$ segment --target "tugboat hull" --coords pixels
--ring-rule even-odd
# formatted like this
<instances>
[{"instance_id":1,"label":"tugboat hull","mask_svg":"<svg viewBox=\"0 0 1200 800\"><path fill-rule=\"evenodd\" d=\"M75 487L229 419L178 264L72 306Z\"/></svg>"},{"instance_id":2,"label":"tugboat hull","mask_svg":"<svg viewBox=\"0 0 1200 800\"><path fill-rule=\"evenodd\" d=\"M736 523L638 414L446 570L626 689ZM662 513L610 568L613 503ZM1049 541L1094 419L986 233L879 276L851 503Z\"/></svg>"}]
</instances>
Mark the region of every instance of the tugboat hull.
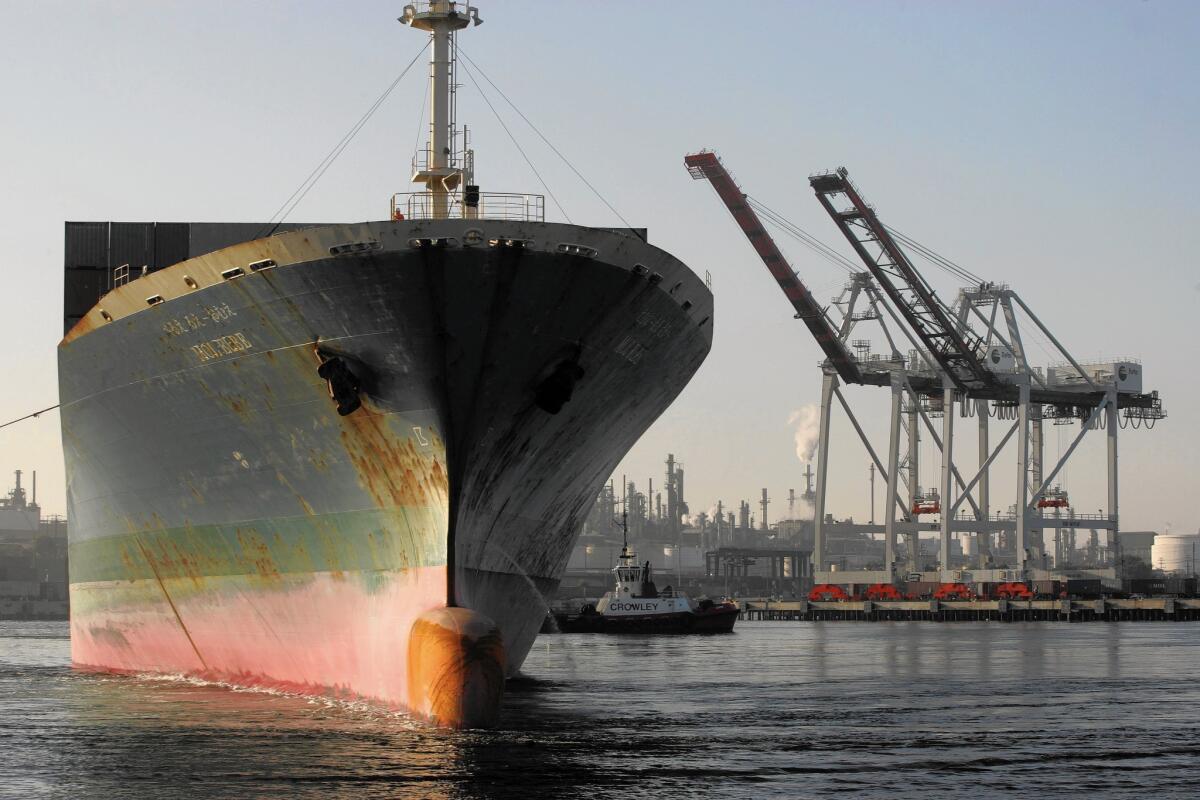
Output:
<instances>
[{"instance_id":1,"label":"tugboat hull","mask_svg":"<svg viewBox=\"0 0 1200 800\"><path fill-rule=\"evenodd\" d=\"M678 634L701 633L728 633L732 631L739 614L737 607L730 604L723 604L704 610L656 615L606 615L595 613L568 615L555 615L559 630L564 633L597 633Z\"/></svg>"}]
</instances>

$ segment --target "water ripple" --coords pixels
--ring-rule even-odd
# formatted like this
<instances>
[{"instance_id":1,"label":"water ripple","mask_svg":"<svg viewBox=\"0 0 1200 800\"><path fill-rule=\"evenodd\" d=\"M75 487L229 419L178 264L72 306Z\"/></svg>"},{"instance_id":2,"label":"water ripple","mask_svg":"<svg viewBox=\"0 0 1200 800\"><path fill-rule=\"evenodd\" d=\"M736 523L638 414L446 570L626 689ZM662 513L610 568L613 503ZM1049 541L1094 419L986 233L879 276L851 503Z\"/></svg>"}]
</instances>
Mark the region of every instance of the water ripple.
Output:
<instances>
[{"instance_id":1,"label":"water ripple","mask_svg":"<svg viewBox=\"0 0 1200 800\"><path fill-rule=\"evenodd\" d=\"M1198 625L1103 624L1081 625L742 623L733 636L703 638L542 636L509 689L500 730L452 732L429 729L404 715L362 703L232 686L179 676L116 676L72 672L65 623L0 623L0 797L562 798L682 797L686 798L875 796L917 798L986 793L989 797L1193 798L1200 773L1200 693L1194 666L1200 640Z\"/></svg>"}]
</instances>

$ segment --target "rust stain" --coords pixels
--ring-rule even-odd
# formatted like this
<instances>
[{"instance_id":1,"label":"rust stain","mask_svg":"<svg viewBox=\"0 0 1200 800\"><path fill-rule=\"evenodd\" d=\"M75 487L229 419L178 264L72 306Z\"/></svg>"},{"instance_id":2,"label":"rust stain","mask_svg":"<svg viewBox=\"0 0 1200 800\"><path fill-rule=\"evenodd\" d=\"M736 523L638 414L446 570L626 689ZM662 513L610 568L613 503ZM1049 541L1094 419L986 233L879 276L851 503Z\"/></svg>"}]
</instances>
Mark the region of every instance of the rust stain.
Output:
<instances>
[{"instance_id":1,"label":"rust stain","mask_svg":"<svg viewBox=\"0 0 1200 800\"><path fill-rule=\"evenodd\" d=\"M294 488L282 472L277 471L277 477L281 484L291 491L300 505L306 516L312 517L316 516L315 511L305 498Z\"/></svg>"},{"instance_id":2,"label":"rust stain","mask_svg":"<svg viewBox=\"0 0 1200 800\"><path fill-rule=\"evenodd\" d=\"M332 577L336 580L343 580L344 574L340 567L342 562L339 550L344 541L335 527L331 525L323 518L318 518L314 523L322 551L321 555Z\"/></svg>"},{"instance_id":3,"label":"rust stain","mask_svg":"<svg viewBox=\"0 0 1200 800\"><path fill-rule=\"evenodd\" d=\"M378 549L378 543L376 539L375 533L372 531L367 533L367 543L368 549L371 555L371 563L374 565L378 565L382 563Z\"/></svg>"},{"instance_id":4,"label":"rust stain","mask_svg":"<svg viewBox=\"0 0 1200 800\"><path fill-rule=\"evenodd\" d=\"M362 485L378 507L425 506L444 501L448 491L448 481L444 467L436 457L422 452L411 437L398 435L389 428L387 417L376 412L365 404L360 411L340 419L342 426L340 438Z\"/></svg>"},{"instance_id":5,"label":"rust stain","mask_svg":"<svg viewBox=\"0 0 1200 800\"><path fill-rule=\"evenodd\" d=\"M325 472L329 470L328 456L323 452L313 448L309 448L309 461L318 472Z\"/></svg>"},{"instance_id":6,"label":"rust stain","mask_svg":"<svg viewBox=\"0 0 1200 800\"><path fill-rule=\"evenodd\" d=\"M173 600L167 590L164 581L155 566L153 560L140 540L135 537L136 542L142 551L154 574L157 582L181 629L187 638L202 666L207 670L208 666L196 645L189 631L183 621Z\"/></svg>"},{"instance_id":7,"label":"rust stain","mask_svg":"<svg viewBox=\"0 0 1200 800\"><path fill-rule=\"evenodd\" d=\"M67 344L93 331L98 327L96 319L100 316L97 311L94 318L92 312L96 310L91 308L67 333L62 340L62 344Z\"/></svg>"},{"instance_id":8,"label":"rust stain","mask_svg":"<svg viewBox=\"0 0 1200 800\"><path fill-rule=\"evenodd\" d=\"M292 554L289 559L289 563L302 565L295 571L312 573L318 571L312 560L307 550L302 542L298 541L292 546Z\"/></svg>"},{"instance_id":9,"label":"rust stain","mask_svg":"<svg viewBox=\"0 0 1200 800\"><path fill-rule=\"evenodd\" d=\"M181 549L178 543L176 544L178 561L183 567L186 573L191 579L194 587L199 588L205 584L207 576L205 566L202 561L206 561L210 568L216 560L210 556L206 558L204 554L204 549L209 537L198 538L190 520L185 520L184 527L187 537L185 549Z\"/></svg>"},{"instance_id":10,"label":"rust stain","mask_svg":"<svg viewBox=\"0 0 1200 800\"><path fill-rule=\"evenodd\" d=\"M236 536L245 559L253 565L255 573L261 577L270 580L277 580L281 577L278 568L270 553L270 549L266 542L254 528L240 528L236 529Z\"/></svg>"},{"instance_id":11,"label":"rust stain","mask_svg":"<svg viewBox=\"0 0 1200 800\"><path fill-rule=\"evenodd\" d=\"M120 549L120 554L121 560L126 569L126 573L131 576L136 575L137 573L137 564L129 552L126 546L122 545Z\"/></svg>"}]
</instances>

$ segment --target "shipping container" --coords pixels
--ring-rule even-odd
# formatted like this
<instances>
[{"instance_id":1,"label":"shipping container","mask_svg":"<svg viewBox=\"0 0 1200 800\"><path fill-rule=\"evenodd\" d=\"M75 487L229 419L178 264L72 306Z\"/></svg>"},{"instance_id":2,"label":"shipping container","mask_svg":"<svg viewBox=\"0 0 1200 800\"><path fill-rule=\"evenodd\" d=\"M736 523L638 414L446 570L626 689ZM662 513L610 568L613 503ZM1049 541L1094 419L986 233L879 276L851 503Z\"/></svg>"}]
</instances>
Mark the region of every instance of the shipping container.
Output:
<instances>
[{"instance_id":1,"label":"shipping container","mask_svg":"<svg viewBox=\"0 0 1200 800\"><path fill-rule=\"evenodd\" d=\"M154 261L154 233L155 223L133 223L115 222L110 224L109 251L109 266L113 268L128 264L131 278L140 275L143 267L150 268Z\"/></svg>"},{"instance_id":2,"label":"shipping container","mask_svg":"<svg viewBox=\"0 0 1200 800\"><path fill-rule=\"evenodd\" d=\"M189 258L189 223L155 223L154 236L154 259L151 265L152 269L160 269L171 266Z\"/></svg>"},{"instance_id":3,"label":"shipping container","mask_svg":"<svg viewBox=\"0 0 1200 800\"><path fill-rule=\"evenodd\" d=\"M1101 596L1103 589L1102 582L1099 578L1093 579L1090 578L1086 579L1069 579L1066 583L1066 590L1069 596L1079 598L1096 598Z\"/></svg>"},{"instance_id":4,"label":"shipping container","mask_svg":"<svg viewBox=\"0 0 1200 800\"><path fill-rule=\"evenodd\" d=\"M1167 588L1165 580L1160 578L1142 578L1138 579L1128 579L1123 582L1123 587L1126 592L1132 594L1139 594L1149 596L1165 594Z\"/></svg>"},{"instance_id":5,"label":"shipping container","mask_svg":"<svg viewBox=\"0 0 1200 800\"><path fill-rule=\"evenodd\" d=\"M1165 579L1164 593L1169 595L1189 597L1195 596L1197 592L1197 579L1190 577L1184 578L1169 578Z\"/></svg>"}]
</instances>

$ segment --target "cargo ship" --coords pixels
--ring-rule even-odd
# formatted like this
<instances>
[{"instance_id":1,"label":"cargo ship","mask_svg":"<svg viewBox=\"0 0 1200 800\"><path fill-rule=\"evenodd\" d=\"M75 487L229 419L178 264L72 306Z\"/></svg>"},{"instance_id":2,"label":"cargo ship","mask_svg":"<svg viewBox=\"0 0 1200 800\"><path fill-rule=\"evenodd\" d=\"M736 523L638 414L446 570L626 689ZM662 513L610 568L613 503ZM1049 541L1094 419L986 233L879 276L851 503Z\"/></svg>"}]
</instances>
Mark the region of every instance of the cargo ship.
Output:
<instances>
[{"instance_id":1,"label":"cargo ship","mask_svg":"<svg viewBox=\"0 0 1200 800\"><path fill-rule=\"evenodd\" d=\"M430 141L412 164L418 191L393 197L387 220L352 224L290 225L266 234L258 224L67 222L67 322L58 357L70 535L71 650L77 667L117 672L183 674L242 685L362 699L408 710L445 727L485 726L496 722L505 679L519 669L536 636L590 504L618 462L689 381L712 345L712 295L684 263L647 242L644 230L546 222L541 196L480 191L472 153L454 121L455 36L480 20L476 7L436 0L407 6L400 21L430 37Z\"/></svg>"}]
</instances>

